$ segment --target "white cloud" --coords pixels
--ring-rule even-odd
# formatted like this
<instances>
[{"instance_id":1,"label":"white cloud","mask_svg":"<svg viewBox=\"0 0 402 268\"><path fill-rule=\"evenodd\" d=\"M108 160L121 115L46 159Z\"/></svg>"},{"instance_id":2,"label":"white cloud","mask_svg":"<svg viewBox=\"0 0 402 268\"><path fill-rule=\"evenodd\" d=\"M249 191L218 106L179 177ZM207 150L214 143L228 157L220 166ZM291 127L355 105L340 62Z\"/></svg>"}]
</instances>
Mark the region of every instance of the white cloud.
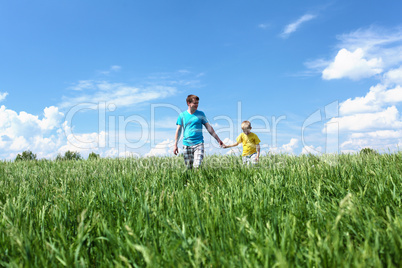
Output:
<instances>
[{"instance_id":1,"label":"white cloud","mask_svg":"<svg viewBox=\"0 0 402 268\"><path fill-rule=\"evenodd\" d=\"M354 133L348 137L348 139L341 144L341 152L357 152L364 148L371 148L383 152L395 151L399 151L402 144L402 130L382 130L380 131L368 132Z\"/></svg>"},{"instance_id":2,"label":"white cloud","mask_svg":"<svg viewBox=\"0 0 402 268\"><path fill-rule=\"evenodd\" d=\"M337 38L339 41L336 47L338 51L336 58L330 61L326 59L317 59L305 63L307 68L321 71L323 79L333 79L348 78L357 80L379 74L401 64L402 62L402 27L390 29L375 27L363 28L346 34L338 35ZM392 80L392 72L390 77Z\"/></svg>"},{"instance_id":3,"label":"white cloud","mask_svg":"<svg viewBox=\"0 0 402 268\"><path fill-rule=\"evenodd\" d=\"M330 61L323 59L314 60L306 63L307 68L316 71L321 70L323 80L346 78L356 80L373 77L379 80L378 84L371 87L365 95L347 99L339 104L339 117L333 118L328 122L322 132L332 135L337 133L342 140L341 151L346 152L358 151L365 147L369 147L378 149L395 148L396 144L401 144L401 139L397 137L402 129L402 120L398 110L401 106L402 100L402 27L387 29L375 27L371 27L364 29L359 29L353 32L337 36L339 43L335 46L338 50L336 57Z\"/></svg>"},{"instance_id":4,"label":"white cloud","mask_svg":"<svg viewBox=\"0 0 402 268\"><path fill-rule=\"evenodd\" d=\"M189 87L194 88L198 88L203 87L198 78L206 75L203 72L199 73L194 73L186 69L182 69L174 72L169 72L155 73L147 77L147 84L154 85L172 86L177 87L182 86L188 89Z\"/></svg>"},{"instance_id":5,"label":"white cloud","mask_svg":"<svg viewBox=\"0 0 402 268\"><path fill-rule=\"evenodd\" d=\"M110 70L113 71L115 71L116 72L121 70L121 66L116 65L112 65L114 66L111 66Z\"/></svg>"},{"instance_id":6,"label":"white cloud","mask_svg":"<svg viewBox=\"0 0 402 268\"><path fill-rule=\"evenodd\" d=\"M400 27L389 29L372 26L367 28L359 29L350 33L344 34L337 36L339 43L337 46L339 49L344 48L348 49L349 51L353 51L359 48L363 50L368 58L382 58L386 67L390 67L401 62L402 60L402 27Z\"/></svg>"},{"instance_id":7,"label":"white cloud","mask_svg":"<svg viewBox=\"0 0 402 268\"><path fill-rule=\"evenodd\" d=\"M94 82L91 80L81 80L75 85L71 87L70 88L70 89L78 91L86 90L90 89L94 89Z\"/></svg>"},{"instance_id":8,"label":"white cloud","mask_svg":"<svg viewBox=\"0 0 402 268\"><path fill-rule=\"evenodd\" d=\"M109 131L79 133L76 129L81 127L72 125L72 122L63 122L64 115L58 107L66 109L82 103L99 103L104 102L111 112L110 106L121 107L129 107L151 101L159 100L177 94L177 87L184 85L192 85L199 84L199 81L183 79L185 75L194 75L190 71L180 70L174 73L167 73L168 77L161 80L157 78L144 82L145 86L136 87L122 83L113 83L108 81L88 80L81 80L71 87L70 96L64 97L59 107L51 106L45 108L42 115L31 114L23 111L19 112L8 109L4 106L0 106L0 159L13 159L16 154L26 150L30 150L37 154L39 158L55 158L58 153L63 154L68 150L80 152L82 156L86 156L92 151L98 153L103 157L115 157L134 156L168 153L174 149L167 150L173 141L162 142L150 151L150 146L156 141L162 141L168 137L174 138L174 133L169 128L175 128L177 118L165 113L165 120L155 121L155 131L152 136L149 129L151 125L138 124L127 121L122 124L111 125L111 120L118 120L114 117L108 117L109 123L105 128ZM110 66L109 72L120 71L121 66ZM4 99L8 93L0 93L0 98ZM81 122L76 118L74 112L74 122ZM97 124L99 118L94 118Z\"/></svg>"},{"instance_id":9,"label":"white cloud","mask_svg":"<svg viewBox=\"0 0 402 268\"><path fill-rule=\"evenodd\" d=\"M393 69L384 74L384 82L387 84L393 84L402 85L402 66L397 69Z\"/></svg>"},{"instance_id":10,"label":"white cloud","mask_svg":"<svg viewBox=\"0 0 402 268\"><path fill-rule=\"evenodd\" d=\"M108 75L112 73L112 72L116 72L120 71L122 67L117 65L114 65L110 67L109 70L105 71L99 71L100 74L108 76L106 75Z\"/></svg>"},{"instance_id":11,"label":"white cloud","mask_svg":"<svg viewBox=\"0 0 402 268\"><path fill-rule=\"evenodd\" d=\"M22 111L18 113L12 110L7 109L4 105L0 107L0 158L7 158L12 156L25 150L30 150L38 154L38 157L44 157L52 154L53 156L62 143L63 139L60 127L62 118L64 115L59 111L57 107L52 106L44 109L44 116L40 120L39 116L30 114L26 112Z\"/></svg>"},{"instance_id":12,"label":"white cloud","mask_svg":"<svg viewBox=\"0 0 402 268\"><path fill-rule=\"evenodd\" d=\"M328 80L332 79L349 78L353 80L358 80L363 78L367 78L382 72L382 58L373 58L369 60L364 59L364 52L360 47L353 52L351 52L346 49L341 49L338 53L334 60L328 67L323 70L322 75L323 79Z\"/></svg>"},{"instance_id":13,"label":"white cloud","mask_svg":"<svg viewBox=\"0 0 402 268\"><path fill-rule=\"evenodd\" d=\"M298 147L298 139L294 138L292 138L288 144L285 144L282 146L285 151L288 152L293 153L293 150Z\"/></svg>"},{"instance_id":14,"label":"white cloud","mask_svg":"<svg viewBox=\"0 0 402 268\"><path fill-rule=\"evenodd\" d=\"M315 18L316 18L316 16L311 14L305 14L296 21L286 26L284 30L281 35L284 38L288 37L291 33L295 32L301 25L303 23L311 20Z\"/></svg>"},{"instance_id":15,"label":"white cloud","mask_svg":"<svg viewBox=\"0 0 402 268\"><path fill-rule=\"evenodd\" d=\"M81 156L85 158L92 152L99 154L102 156L106 156L106 151L109 149L105 146L102 146L102 140L106 140L107 136L107 133L103 131L99 133L95 132L91 133L69 134L66 140L63 140L63 144L57 148L57 153L63 156L65 152L70 151L79 152Z\"/></svg>"},{"instance_id":16,"label":"white cloud","mask_svg":"<svg viewBox=\"0 0 402 268\"><path fill-rule=\"evenodd\" d=\"M63 119L64 115L63 113L59 112L58 107L52 106L50 107L46 107L44 110L44 117L40 122L39 124L42 129L45 130L51 130L59 126L62 119Z\"/></svg>"},{"instance_id":17,"label":"white cloud","mask_svg":"<svg viewBox=\"0 0 402 268\"><path fill-rule=\"evenodd\" d=\"M4 100L5 100L5 99L8 94L7 92L0 92L0 102Z\"/></svg>"},{"instance_id":18,"label":"white cloud","mask_svg":"<svg viewBox=\"0 0 402 268\"><path fill-rule=\"evenodd\" d=\"M262 23L258 25L258 28L265 29L271 26L269 25L271 24Z\"/></svg>"},{"instance_id":19,"label":"white cloud","mask_svg":"<svg viewBox=\"0 0 402 268\"><path fill-rule=\"evenodd\" d=\"M104 155L101 155L102 157L113 158L117 157L119 154L119 150L118 152L117 148L111 148L107 150L102 154Z\"/></svg>"},{"instance_id":20,"label":"white cloud","mask_svg":"<svg viewBox=\"0 0 402 268\"><path fill-rule=\"evenodd\" d=\"M25 138L22 136L18 136L20 137L15 137L12 141L10 146L9 149L13 151L21 151L25 148L28 148L29 144Z\"/></svg>"},{"instance_id":21,"label":"white cloud","mask_svg":"<svg viewBox=\"0 0 402 268\"><path fill-rule=\"evenodd\" d=\"M388 139L392 138L392 139L396 138L398 139L402 139L402 130L381 130L377 131L362 133L354 133L349 136L353 139L369 138L382 139Z\"/></svg>"},{"instance_id":22,"label":"white cloud","mask_svg":"<svg viewBox=\"0 0 402 268\"><path fill-rule=\"evenodd\" d=\"M383 111L372 113L362 113L345 116L337 118L333 118L328 122L327 127L328 125L327 131L330 133L337 132L339 126L339 131L344 133L352 131L358 132L359 131L369 131L375 129L389 129L402 128L402 122L400 118L399 112L395 106L391 106Z\"/></svg>"},{"instance_id":23,"label":"white cloud","mask_svg":"<svg viewBox=\"0 0 402 268\"><path fill-rule=\"evenodd\" d=\"M61 152L64 152L68 150L73 151L79 151L92 150L97 149L102 146L106 146L105 142L109 136L105 131L88 133L72 133L70 127L67 126L66 122L63 124L64 128L64 133L66 134L67 144L58 150Z\"/></svg>"},{"instance_id":24,"label":"white cloud","mask_svg":"<svg viewBox=\"0 0 402 268\"><path fill-rule=\"evenodd\" d=\"M380 85L375 86L377 87L371 87L369 92L363 97L357 97L353 99L348 99L340 104L339 111L342 116L354 114L359 113L364 113L380 111L382 105L378 99L377 96L379 91L380 91L384 90L378 88L382 86Z\"/></svg>"},{"instance_id":25,"label":"white cloud","mask_svg":"<svg viewBox=\"0 0 402 268\"><path fill-rule=\"evenodd\" d=\"M163 141L160 143L159 143L153 148L145 155L146 157L157 156L171 156L173 153L174 141L169 139Z\"/></svg>"},{"instance_id":26,"label":"white cloud","mask_svg":"<svg viewBox=\"0 0 402 268\"><path fill-rule=\"evenodd\" d=\"M18 114L14 111L9 109L7 109L4 105L0 107L0 135L5 135L13 138L21 136L31 136L37 134L41 134L49 130L51 130L60 123L61 120L64 115L60 112L59 112L57 107L52 106L44 109L44 118L39 120L39 117L22 111Z\"/></svg>"},{"instance_id":27,"label":"white cloud","mask_svg":"<svg viewBox=\"0 0 402 268\"><path fill-rule=\"evenodd\" d=\"M90 89L90 92L83 92L82 94L75 97L64 97L64 101L59 106L63 108L71 107L81 103L95 103L106 102L107 105L112 104L116 105L118 107L125 107L149 101L165 98L173 95L177 92L176 88L167 86L154 86L142 88L129 86L122 83L111 83L104 81L92 81L88 80L86 81L80 81L76 88L80 88L80 92L86 89Z\"/></svg>"},{"instance_id":28,"label":"white cloud","mask_svg":"<svg viewBox=\"0 0 402 268\"><path fill-rule=\"evenodd\" d=\"M393 88L388 89L386 85L382 84L378 84L375 86L371 87L368 93L363 97L357 97L353 99L348 99L340 104L340 116L349 115L359 113L376 112L381 111L384 106L391 104L397 104L402 102L402 87L398 85Z\"/></svg>"},{"instance_id":29,"label":"white cloud","mask_svg":"<svg viewBox=\"0 0 402 268\"><path fill-rule=\"evenodd\" d=\"M298 146L299 140L295 138L291 138L290 142L288 144L284 144L280 147L272 147L269 149L269 153L274 154L279 154L283 153L288 154L294 154L294 150L299 147Z\"/></svg>"},{"instance_id":30,"label":"white cloud","mask_svg":"<svg viewBox=\"0 0 402 268\"><path fill-rule=\"evenodd\" d=\"M315 147L311 145L312 146L304 146L302 150L301 154L310 154L317 155L322 154L323 150L321 146Z\"/></svg>"},{"instance_id":31,"label":"white cloud","mask_svg":"<svg viewBox=\"0 0 402 268\"><path fill-rule=\"evenodd\" d=\"M398 85L393 89L388 90L384 92L380 95L380 97L384 103L397 103L402 102L402 87Z\"/></svg>"},{"instance_id":32,"label":"white cloud","mask_svg":"<svg viewBox=\"0 0 402 268\"><path fill-rule=\"evenodd\" d=\"M327 60L321 59L316 59L314 60L308 61L303 64L307 67L307 68L312 70L317 71L320 73L322 72L322 70L326 68L326 67L332 62Z\"/></svg>"}]
</instances>

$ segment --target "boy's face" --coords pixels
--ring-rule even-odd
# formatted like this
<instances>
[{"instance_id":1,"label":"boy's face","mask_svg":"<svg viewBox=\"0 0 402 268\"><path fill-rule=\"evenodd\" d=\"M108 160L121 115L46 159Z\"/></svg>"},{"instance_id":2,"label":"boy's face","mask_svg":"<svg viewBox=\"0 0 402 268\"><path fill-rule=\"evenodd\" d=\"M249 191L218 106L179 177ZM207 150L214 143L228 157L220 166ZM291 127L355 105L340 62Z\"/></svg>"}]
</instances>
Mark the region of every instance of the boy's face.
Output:
<instances>
[{"instance_id":1,"label":"boy's face","mask_svg":"<svg viewBox=\"0 0 402 268\"><path fill-rule=\"evenodd\" d=\"M252 128L250 127L248 128L244 128L242 129L245 134L248 135L251 131Z\"/></svg>"}]
</instances>

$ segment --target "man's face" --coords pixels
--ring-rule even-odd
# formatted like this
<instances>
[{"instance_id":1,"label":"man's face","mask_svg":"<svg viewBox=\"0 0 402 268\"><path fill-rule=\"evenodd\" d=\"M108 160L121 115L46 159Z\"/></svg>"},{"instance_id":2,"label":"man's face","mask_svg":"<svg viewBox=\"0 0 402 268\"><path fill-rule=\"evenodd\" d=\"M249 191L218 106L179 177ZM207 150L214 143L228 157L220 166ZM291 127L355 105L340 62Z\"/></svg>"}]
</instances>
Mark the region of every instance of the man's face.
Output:
<instances>
[{"instance_id":1,"label":"man's face","mask_svg":"<svg viewBox=\"0 0 402 268\"><path fill-rule=\"evenodd\" d=\"M195 100L195 101L190 102L192 103L188 103L189 108L192 110L196 110L198 107L199 101Z\"/></svg>"}]
</instances>

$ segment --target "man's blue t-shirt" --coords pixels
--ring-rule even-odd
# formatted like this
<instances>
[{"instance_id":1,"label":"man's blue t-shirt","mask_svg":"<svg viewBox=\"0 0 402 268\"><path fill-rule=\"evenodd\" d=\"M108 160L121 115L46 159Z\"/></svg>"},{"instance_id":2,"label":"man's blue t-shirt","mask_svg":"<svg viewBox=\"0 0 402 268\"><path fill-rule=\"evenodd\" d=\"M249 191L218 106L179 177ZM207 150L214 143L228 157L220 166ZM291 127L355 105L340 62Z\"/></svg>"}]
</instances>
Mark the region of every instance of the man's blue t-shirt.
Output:
<instances>
[{"instance_id":1,"label":"man's blue t-shirt","mask_svg":"<svg viewBox=\"0 0 402 268\"><path fill-rule=\"evenodd\" d=\"M202 126L208 122L208 121L204 113L201 111L196 110L192 115L187 111L182 112L178 117L176 125L182 126L184 130L183 135L183 145L188 146L193 146L204 142L202 132Z\"/></svg>"}]
</instances>

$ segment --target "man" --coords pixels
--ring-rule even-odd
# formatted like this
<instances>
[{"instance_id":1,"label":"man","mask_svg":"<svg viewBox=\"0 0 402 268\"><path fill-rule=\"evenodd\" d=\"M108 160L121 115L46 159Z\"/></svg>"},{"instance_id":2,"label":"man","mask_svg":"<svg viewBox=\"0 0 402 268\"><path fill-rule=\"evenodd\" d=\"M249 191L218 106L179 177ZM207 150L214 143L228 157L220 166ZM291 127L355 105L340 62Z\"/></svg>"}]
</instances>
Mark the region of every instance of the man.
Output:
<instances>
[{"instance_id":1,"label":"man","mask_svg":"<svg viewBox=\"0 0 402 268\"><path fill-rule=\"evenodd\" d=\"M193 95L189 95L186 100L188 107L188 109L180 114L176 123L177 127L176 133L175 135L174 154L177 155L179 151L177 145L183 128L183 153L186 166L190 169L193 167L197 168L200 167L204 156L204 142L202 132L202 126L204 125L208 132L216 139L220 146L224 144L219 138L212 127L209 123L205 115L202 111L197 110L199 102L199 97Z\"/></svg>"}]
</instances>

